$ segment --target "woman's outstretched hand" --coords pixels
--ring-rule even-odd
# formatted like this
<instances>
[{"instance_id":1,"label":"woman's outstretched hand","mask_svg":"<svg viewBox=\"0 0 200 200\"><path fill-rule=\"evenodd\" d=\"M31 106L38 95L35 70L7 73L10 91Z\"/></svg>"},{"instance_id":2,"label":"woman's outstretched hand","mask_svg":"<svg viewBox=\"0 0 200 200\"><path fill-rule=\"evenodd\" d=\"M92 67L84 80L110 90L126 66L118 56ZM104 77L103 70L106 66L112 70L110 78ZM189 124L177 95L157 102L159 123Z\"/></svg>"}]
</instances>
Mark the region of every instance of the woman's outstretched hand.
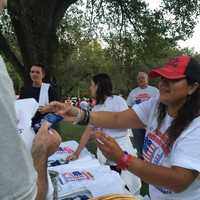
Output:
<instances>
[{"instance_id":1,"label":"woman's outstretched hand","mask_svg":"<svg viewBox=\"0 0 200 200\"><path fill-rule=\"evenodd\" d=\"M70 110L70 106L66 103L64 103L56 101L52 101L52 102L45 106L39 107L38 111L39 109L39 113L40 112L43 114L49 112L53 112L59 114L59 113L63 113L63 114L69 110Z\"/></svg>"},{"instance_id":2,"label":"woman's outstretched hand","mask_svg":"<svg viewBox=\"0 0 200 200\"><path fill-rule=\"evenodd\" d=\"M75 120L77 116L80 111L80 109L71 105L71 103L64 103L56 101L54 101L49 104L45 106L39 108L38 110L43 114L48 112L52 112L62 116L66 119L64 120L70 122L76 121Z\"/></svg>"}]
</instances>

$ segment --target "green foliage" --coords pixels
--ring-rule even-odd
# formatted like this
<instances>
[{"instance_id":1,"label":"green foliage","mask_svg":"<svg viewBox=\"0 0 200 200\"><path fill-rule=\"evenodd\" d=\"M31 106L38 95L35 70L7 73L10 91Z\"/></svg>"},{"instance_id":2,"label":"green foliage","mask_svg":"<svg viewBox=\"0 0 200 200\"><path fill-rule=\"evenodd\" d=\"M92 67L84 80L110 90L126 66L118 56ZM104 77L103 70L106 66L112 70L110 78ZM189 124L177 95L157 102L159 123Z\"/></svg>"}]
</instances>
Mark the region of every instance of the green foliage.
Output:
<instances>
[{"instance_id":1,"label":"green foliage","mask_svg":"<svg viewBox=\"0 0 200 200\"><path fill-rule=\"evenodd\" d=\"M10 16L7 11L8 10L3 10L2 14L0 16L0 31L4 36L7 40L11 48L17 55L21 60L19 48L17 44L17 41L16 36L14 32L10 17ZM1 51L1 47L0 49Z\"/></svg>"},{"instance_id":2,"label":"green foliage","mask_svg":"<svg viewBox=\"0 0 200 200\"><path fill-rule=\"evenodd\" d=\"M111 76L114 84L114 92L127 95L130 89L136 86L136 82L135 78L138 71L148 71L153 67L157 66L165 62L169 58L185 53L197 56L191 49L179 49L176 42L180 39L185 39L191 35L198 15L200 10L199 1L193 0L189 1L183 0L176 1L166 0L161 0L161 8L154 10L150 10L147 1L139 0L87 0L87 4L85 0L73 0L69 2L63 1L53 1L50 7L46 6L49 0L44 1L41 5L39 9L34 9L38 5L39 1L31 1L28 3L23 2L19 5L13 0L10 5L16 5L23 10L18 20L23 19L25 23L34 23L34 27L29 24L26 27L33 27L33 35L29 36L15 25L16 33L19 39L19 45L23 50L32 51L27 53L28 56L26 60L26 52L23 51L23 58L30 64L34 59L45 63L49 63L47 72L51 75L52 79L56 81L57 87L61 97L72 95L88 96L88 85L92 76L100 72L106 72ZM18 47L9 16L6 11L0 20L0 27L2 32L20 61L22 61L21 54ZM16 66L9 65L9 70L14 80L15 84L18 87L21 83L14 69ZM54 16L51 10L55 10L54 2L61 10L60 14L56 9L57 17L46 20L49 15ZM59 47L54 39L56 28L58 37ZM28 15L27 18L23 18L29 8L34 8ZM19 32L22 31L28 42L24 42ZM58 21L62 18L62 14L66 8L68 8L59 26ZM15 10L13 6L10 11L14 17L21 13L12 13ZM52 27L53 32L50 35L48 27ZM37 37L41 39L28 40L32 37ZM45 32L49 37L47 41L45 38ZM103 49L102 42L106 44ZM42 48L47 51L45 54ZM47 54L51 51L54 54ZM51 63L54 57L54 64ZM16 18L11 18L16 22ZM63 8L62 3L66 7ZM43 28L47 28L43 32Z\"/></svg>"},{"instance_id":3,"label":"green foliage","mask_svg":"<svg viewBox=\"0 0 200 200\"><path fill-rule=\"evenodd\" d=\"M20 76L19 75L8 61L5 59L6 63L6 66L9 74L13 82L16 95L17 94L19 94L21 88L23 84L23 83Z\"/></svg>"},{"instance_id":4,"label":"green foliage","mask_svg":"<svg viewBox=\"0 0 200 200\"><path fill-rule=\"evenodd\" d=\"M93 31L97 30L102 35L106 35L110 33L115 33L117 32L124 36L129 32L135 39L142 40L147 34L147 32L153 34L160 34L160 37L174 41L188 38L191 34L197 21L197 17L200 12L200 2L196 0L189 0L191 1L183 0L176 1L166 0L161 0L161 7L158 9L151 10L148 5L148 1L140 0L94 0L96 1L87 0L87 7L88 11L86 16L90 26ZM105 25L108 31L105 33Z\"/></svg>"},{"instance_id":5,"label":"green foliage","mask_svg":"<svg viewBox=\"0 0 200 200\"><path fill-rule=\"evenodd\" d=\"M0 16L0 31L4 36L8 43L11 50L11 51L15 52L15 53L20 61L21 60L21 56L15 35L11 22L10 16L8 15L7 10L4 10L2 14ZM20 86L21 88L22 82L20 75L16 72L15 66L12 65L10 61L10 59L9 61L4 53L3 55L5 62L6 60L6 65L9 73L14 83L14 85L16 92L20 92L19 91ZM4 44L1 44L1 40L0 42L0 46L2 45L4 49ZM3 52L2 47L0 49L1 52Z\"/></svg>"},{"instance_id":6,"label":"green foliage","mask_svg":"<svg viewBox=\"0 0 200 200\"><path fill-rule=\"evenodd\" d=\"M63 123L61 123L59 127L59 133L61 133L62 139L62 141L74 140L78 142L79 144L81 136L85 128L85 126L80 126L66 123L66 122ZM96 142L94 141L89 141L87 145L87 148L90 152L95 154L96 152Z\"/></svg>"},{"instance_id":7,"label":"green foliage","mask_svg":"<svg viewBox=\"0 0 200 200\"><path fill-rule=\"evenodd\" d=\"M101 72L105 72L109 66L109 62L105 56L104 50L101 47L98 41L92 40L81 40L77 46L73 48L69 56L65 56L66 54L61 51L59 54L59 62L55 65L60 67L58 71L56 66L54 71L55 77L58 77L59 82L57 82L58 87L61 88L61 96L76 95L78 89L82 97L83 96L88 96L89 94L87 89L90 82L92 76L97 73Z\"/></svg>"}]
</instances>

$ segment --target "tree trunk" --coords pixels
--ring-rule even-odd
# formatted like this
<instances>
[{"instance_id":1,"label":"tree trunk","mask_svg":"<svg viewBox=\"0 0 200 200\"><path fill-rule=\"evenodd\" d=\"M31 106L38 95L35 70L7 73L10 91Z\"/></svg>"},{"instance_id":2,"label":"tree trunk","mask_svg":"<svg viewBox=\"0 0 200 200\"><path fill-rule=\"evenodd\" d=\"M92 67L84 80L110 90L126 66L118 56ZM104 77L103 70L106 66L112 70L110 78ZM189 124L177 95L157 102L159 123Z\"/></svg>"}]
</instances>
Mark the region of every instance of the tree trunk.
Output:
<instances>
[{"instance_id":1,"label":"tree trunk","mask_svg":"<svg viewBox=\"0 0 200 200\"><path fill-rule=\"evenodd\" d=\"M7 2L9 2L8 9L14 29L17 38L23 61L24 69L24 76L28 78L30 67L34 64L40 64L45 66L47 79L49 80L52 76L51 71L55 53L57 49L58 45L56 33L57 28L65 12L69 6L78 0L12 0Z\"/></svg>"},{"instance_id":2,"label":"tree trunk","mask_svg":"<svg viewBox=\"0 0 200 200\"><path fill-rule=\"evenodd\" d=\"M0 49L3 53L4 55L10 62L15 68L18 73L25 82L26 78L25 79L24 74L25 69L24 67L14 53L11 49L6 39L0 31Z\"/></svg>"}]
</instances>

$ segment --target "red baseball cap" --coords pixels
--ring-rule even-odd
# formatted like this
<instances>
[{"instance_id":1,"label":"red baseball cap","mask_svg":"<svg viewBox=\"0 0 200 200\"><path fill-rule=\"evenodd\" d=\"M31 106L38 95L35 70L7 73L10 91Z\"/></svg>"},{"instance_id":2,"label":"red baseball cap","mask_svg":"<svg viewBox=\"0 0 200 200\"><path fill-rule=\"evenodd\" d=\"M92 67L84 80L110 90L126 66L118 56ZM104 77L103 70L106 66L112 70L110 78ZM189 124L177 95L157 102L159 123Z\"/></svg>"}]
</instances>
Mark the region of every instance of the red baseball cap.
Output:
<instances>
[{"instance_id":1,"label":"red baseball cap","mask_svg":"<svg viewBox=\"0 0 200 200\"><path fill-rule=\"evenodd\" d=\"M174 80L184 78L189 78L189 79L200 83L200 65L195 59L190 56L183 55L185 56L180 56L175 58L171 60L166 64L164 66L153 69L150 71L149 76L153 78L157 77L161 77L160 76L165 78Z\"/></svg>"}]
</instances>

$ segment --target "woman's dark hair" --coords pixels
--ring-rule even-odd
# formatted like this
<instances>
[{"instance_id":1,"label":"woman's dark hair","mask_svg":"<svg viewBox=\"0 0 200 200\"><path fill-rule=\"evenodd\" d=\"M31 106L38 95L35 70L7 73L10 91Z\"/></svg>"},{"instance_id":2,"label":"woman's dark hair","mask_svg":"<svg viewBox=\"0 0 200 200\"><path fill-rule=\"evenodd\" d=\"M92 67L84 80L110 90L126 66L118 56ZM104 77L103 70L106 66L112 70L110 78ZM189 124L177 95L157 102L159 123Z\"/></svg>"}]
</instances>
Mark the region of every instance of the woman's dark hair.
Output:
<instances>
[{"instance_id":1,"label":"woman's dark hair","mask_svg":"<svg viewBox=\"0 0 200 200\"><path fill-rule=\"evenodd\" d=\"M195 92L192 95L188 95L186 101L179 110L176 117L172 122L170 127L167 129L167 133L169 138L169 146L173 146L172 145L175 141L181 134L183 130L187 128L194 118L195 118L200 115L200 87L198 87ZM167 110L167 106L161 103L160 104L158 108L158 127L160 127L166 114ZM194 81L190 80L187 77L187 81L189 85L194 84Z\"/></svg>"},{"instance_id":2,"label":"woman's dark hair","mask_svg":"<svg viewBox=\"0 0 200 200\"><path fill-rule=\"evenodd\" d=\"M106 97L111 96L112 96L112 83L110 78L107 74L103 73L99 73L101 74L94 75L92 79L96 86L97 86L96 95L96 103L99 104L103 104L106 98Z\"/></svg>"}]
</instances>

